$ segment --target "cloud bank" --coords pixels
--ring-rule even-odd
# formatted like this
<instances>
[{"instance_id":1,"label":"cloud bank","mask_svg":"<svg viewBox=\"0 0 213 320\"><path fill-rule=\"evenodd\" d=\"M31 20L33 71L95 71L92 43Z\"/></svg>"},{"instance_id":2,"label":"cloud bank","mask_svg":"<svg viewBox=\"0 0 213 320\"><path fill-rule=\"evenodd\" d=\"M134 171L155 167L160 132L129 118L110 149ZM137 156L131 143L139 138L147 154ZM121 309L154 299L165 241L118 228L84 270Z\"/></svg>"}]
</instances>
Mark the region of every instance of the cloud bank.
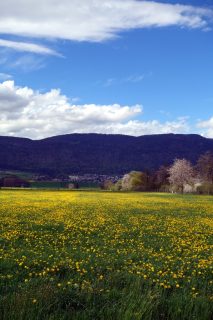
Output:
<instances>
[{"instance_id":1,"label":"cloud bank","mask_svg":"<svg viewBox=\"0 0 213 320\"><path fill-rule=\"evenodd\" d=\"M210 20L213 16L213 12L210 9L185 5L162 3L154 1L120 0L65 0L61 1L47 0L8 0L6 1L0 1L0 34L4 34L20 36L63 39L78 41L90 41L99 42L113 38L123 31L140 28L158 27L175 26L191 28L207 28Z\"/></svg>"},{"instance_id":2,"label":"cloud bank","mask_svg":"<svg viewBox=\"0 0 213 320\"><path fill-rule=\"evenodd\" d=\"M108 105L85 104L79 105L71 101L56 88L44 93L39 92L27 87L16 86L13 80L9 80L0 83L0 135L4 135L26 137L38 139L55 135L71 133L89 133L87 132L126 134L138 136L145 134L151 134L168 133L172 132L177 133L183 133L189 130L187 122L183 117L175 121L162 123L156 120L146 122L144 121L134 120L134 118L142 113L142 105L126 106L122 106L118 104Z\"/></svg>"}]
</instances>

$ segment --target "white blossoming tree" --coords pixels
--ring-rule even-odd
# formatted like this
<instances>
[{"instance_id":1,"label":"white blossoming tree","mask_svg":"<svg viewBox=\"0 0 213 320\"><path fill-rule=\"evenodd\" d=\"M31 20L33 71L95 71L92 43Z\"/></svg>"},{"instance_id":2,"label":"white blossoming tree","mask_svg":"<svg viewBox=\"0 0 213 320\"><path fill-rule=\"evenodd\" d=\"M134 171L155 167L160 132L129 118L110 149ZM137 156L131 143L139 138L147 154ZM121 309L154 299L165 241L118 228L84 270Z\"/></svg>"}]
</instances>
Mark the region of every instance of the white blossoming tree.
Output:
<instances>
[{"instance_id":1,"label":"white blossoming tree","mask_svg":"<svg viewBox=\"0 0 213 320\"><path fill-rule=\"evenodd\" d=\"M188 185L192 185L194 181L194 171L192 166L190 162L185 159L176 159L173 164L169 169L168 171L169 173L169 181L170 183L174 188L182 193L184 192L184 186L188 184Z\"/></svg>"}]
</instances>

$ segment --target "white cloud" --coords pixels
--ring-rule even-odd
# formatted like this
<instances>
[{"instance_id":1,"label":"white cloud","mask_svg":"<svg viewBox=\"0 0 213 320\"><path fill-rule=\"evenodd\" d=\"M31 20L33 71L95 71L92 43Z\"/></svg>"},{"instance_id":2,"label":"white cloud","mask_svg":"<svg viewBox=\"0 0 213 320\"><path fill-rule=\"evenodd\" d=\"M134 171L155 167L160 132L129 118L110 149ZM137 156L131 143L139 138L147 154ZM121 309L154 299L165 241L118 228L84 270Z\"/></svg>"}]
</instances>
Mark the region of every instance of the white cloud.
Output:
<instances>
[{"instance_id":1,"label":"white cloud","mask_svg":"<svg viewBox=\"0 0 213 320\"><path fill-rule=\"evenodd\" d=\"M144 80L145 75L132 75L130 76L125 79L124 78L124 82L130 82L135 83L140 82Z\"/></svg>"},{"instance_id":2,"label":"white cloud","mask_svg":"<svg viewBox=\"0 0 213 320\"><path fill-rule=\"evenodd\" d=\"M38 56L34 54L29 53L27 54L23 54L19 56L15 57L14 56L9 54L3 58L1 57L0 60L0 67L5 68L5 64L7 68L7 69L13 71L17 69L21 70L21 71L26 73L27 72L35 71L41 69L45 67L45 58L42 56ZM12 78L13 78L10 74L0 73L0 81L4 80L8 80ZM2 54L5 55L4 51ZM1 55L1 51L0 50L0 55ZM6 54L8 53L7 51Z\"/></svg>"},{"instance_id":3,"label":"white cloud","mask_svg":"<svg viewBox=\"0 0 213 320\"><path fill-rule=\"evenodd\" d=\"M137 83L142 82L147 75L144 74L140 74L142 75L131 75L127 77L123 78L110 78L105 81L104 86L105 87L110 87L116 85L118 85L128 83ZM150 73L148 75L149 76L152 74Z\"/></svg>"},{"instance_id":4,"label":"white cloud","mask_svg":"<svg viewBox=\"0 0 213 320\"><path fill-rule=\"evenodd\" d=\"M133 119L142 113L142 105L126 106L122 106L118 104L108 105L102 105L90 104L78 105L71 101L57 89L53 89L45 93L39 92L27 87L22 87L16 86L12 80L0 83L0 135L19 136L33 138L37 139L50 136L77 132L82 133L92 132L103 133L118 133L123 134L138 135L158 133L167 133L171 132L178 133L183 133L189 130L186 119L181 118L176 121L162 123L156 120L146 122Z\"/></svg>"},{"instance_id":5,"label":"white cloud","mask_svg":"<svg viewBox=\"0 0 213 320\"><path fill-rule=\"evenodd\" d=\"M45 67L45 63L43 59L43 57L38 57L34 55L29 54L27 55L23 55L20 57L19 57L12 61L10 59L7 63L7 66L11 69L19 69L23 71L24 72L29 72L37 70L39 70Z\"/></svg>"},{"instance_id":6,"label":"white cloud","mask_svg":"<svg viewBox=\"0 0 213 320\"><path fill-rule=\"evenodd\" d=\"M212 138L213 138L213 117L211 117L211 118L205 121L199 121L197 125L197 127L201 129L201 134L207 137Z\"/></svg>"},{"instance_id":7,"label":"white cloud","mask_svg":"<svg viewBox=\"0 0 213 320\"><path fill-rule=\"evenodd\" d=\"M44 55L52 55L59 56L59 54L57 52L42 45L35 44L31 43L19 42L0 39L0 47L4 47L12 49L17 51L28 52Z\"/></svg>"},{"instance_id":8,"label":"white cloud","mask_svg":"<svg viewBox=\"0 0 213 320\"><path fill-rule=\"evenodd\" d=\"M188 5L161 3L154 1L120 0L65 0L61 1L45 0L8 0L6 1L0 1L0 33L22 36L64 39L82 41L103 41L117 36L119 32L137 28L176 26L192 28L200 28L207 29L213 16L212 10ZM36 49L34 44L32 49L44 51L49 49L45 48ZM26 48L26 44L22 44L22 48Z\"/></svg>"},{"instance_id":9,"label":"white cloud","mask_svg":"<svg viewBox=\"0 0 213 320\"><path fill-rule=\"evenodd\" d=\"M12 78L12 76L8 74L4 73L0 73L0 80L7 80ZM0 64L1 64L1 63L0 62Z\"/></svg>"}]
</instances>

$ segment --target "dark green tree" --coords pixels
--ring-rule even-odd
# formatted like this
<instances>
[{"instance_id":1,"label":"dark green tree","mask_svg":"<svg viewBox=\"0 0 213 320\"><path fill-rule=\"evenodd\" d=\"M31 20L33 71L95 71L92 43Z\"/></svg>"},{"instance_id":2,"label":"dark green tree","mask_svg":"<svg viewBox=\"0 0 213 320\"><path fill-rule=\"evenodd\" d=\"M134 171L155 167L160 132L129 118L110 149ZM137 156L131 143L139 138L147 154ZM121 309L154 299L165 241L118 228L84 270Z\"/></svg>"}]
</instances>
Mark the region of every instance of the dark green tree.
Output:
<instances>
[{"instance_id":1,"label":"dark green tree","mask_svg":"<svg viewBox=\"0 0 213 320\"><path fill-rule=\"evenodd\" d=\"M124 176L122 180L122 190L131 191L146 191L148 188L148 176L146 173L138 171L131 171L131 172L125 175Z\"/></svg>"}]
</instances>

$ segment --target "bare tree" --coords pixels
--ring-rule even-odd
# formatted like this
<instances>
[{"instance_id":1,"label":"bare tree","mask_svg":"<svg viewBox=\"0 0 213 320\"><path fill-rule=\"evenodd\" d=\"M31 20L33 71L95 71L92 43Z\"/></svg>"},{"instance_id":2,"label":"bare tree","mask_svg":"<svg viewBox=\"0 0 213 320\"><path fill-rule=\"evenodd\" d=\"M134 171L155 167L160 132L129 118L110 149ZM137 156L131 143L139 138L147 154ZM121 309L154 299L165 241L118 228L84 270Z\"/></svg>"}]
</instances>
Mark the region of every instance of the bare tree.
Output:
<instances>
[{"instance_id":1,"label":"bare tree","mask_svg":"<svg viewBox=\"0 0 213 320\"><path fill-rule=\"evenodd\" d=\"M154 179L155 186L159 192L159 190L165 190L168 188L166 188L169 184L168 177L169 179L169 175L168 171L169 167L163 166L162 166L155 172Z\"/></svg>"},{"instance_id":2,"label":"bare tree","mask_svg":"<svg viewBox=\"0 0 213 320\"><path fill-rule=\"evenodd\" d=\"M169 173L169 177L168 179L171 185L173 185L175 188L183 193L184 189L184 186L187 184L191 185L193 182L194 171L192 166L190 162L185 159L176 159L173 164L169 169L168 171Z\"/></svg>"},{"instance_id":3,"label":"bare tree","mask_svg":"<svg viewBox=\"0 0 213 320\"><path fill-rule=\"evenodd\" d=\"M101 189L106 190L112 190L114 185L112 181L110 180L105 180L101 185Z\"/></svg>"},{"instance_id":4,"label":"bare tree","mask_svg":"<svg viewBox=\"0 0 213 320\"><path fill-rule=\"evenodd\" d=\"M204 153L206 154L201 155L197 162L197 169L199 177L205 182L213 184L213 153L209 152Z\"/></svg>"}]
</instances>

